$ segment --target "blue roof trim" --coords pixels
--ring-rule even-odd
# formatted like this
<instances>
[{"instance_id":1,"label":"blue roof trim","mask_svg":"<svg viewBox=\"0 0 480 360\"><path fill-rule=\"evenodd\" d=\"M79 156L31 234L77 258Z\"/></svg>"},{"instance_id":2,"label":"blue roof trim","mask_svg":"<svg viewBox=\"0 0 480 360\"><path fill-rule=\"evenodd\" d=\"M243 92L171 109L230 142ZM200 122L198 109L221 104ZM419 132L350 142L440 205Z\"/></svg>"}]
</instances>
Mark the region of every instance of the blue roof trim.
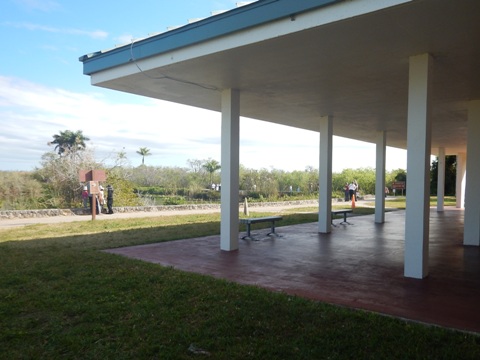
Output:
<instances>
[{"instance_id":1,"label":"blue roof trim","mask_svg":"<svg viewBox=\"0 0 480 360\"><path fill-rule=\"evenodd\" d=\"M136 42L132 45L127 45L104 52L99 52L82 56L78 59L83 63L83 73L88 75L130 62L132 52L136 60L142 59L208 40L248 28L310 10L340 2L345 0L260 0L251 4L231 10L179 28Z\"/></svg>"}]
</instances>

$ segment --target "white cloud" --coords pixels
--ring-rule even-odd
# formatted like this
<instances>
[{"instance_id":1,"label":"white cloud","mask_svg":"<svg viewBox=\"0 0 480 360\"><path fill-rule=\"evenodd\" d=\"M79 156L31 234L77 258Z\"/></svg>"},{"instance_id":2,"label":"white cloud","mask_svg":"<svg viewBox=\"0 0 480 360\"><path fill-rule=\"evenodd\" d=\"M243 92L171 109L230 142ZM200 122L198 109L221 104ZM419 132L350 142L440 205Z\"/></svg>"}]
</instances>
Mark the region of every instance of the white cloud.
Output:
<instances>
[{"instance_id":1,"label":"white cloud","mask_svg":"<svg viewBox=\"0 0 480 360\"><path fill-rule=\"evenodd\" d=\"M28 10L39 10L45 12L49 12L57 10L61 7L59 3L55 1L49 0L16 0L15 2L24 8Z\"/></svg>"},{"instance_id":2,"label":"white cloud","mask_svg":"<svg viewBox=\"0 0 480 360\"><path fill-rule=\"evenodd\" d=\"M40 31L54 33L58 33L68 35L76 35L89 37L93 39L105 39L109 36L108 32L101 30L86 30L74 28L60 28L38 24L30 23L26 22L16 23L9 22L5 24L12 27L26 29L32 31Z\"/></svg>"},{"instance_id":3,"label":"white cloud","mask_svg":"<svg viewBox=\"0 0 480 360\"><path fill-rule=\"evenodd\" d=\"M98 159L103 160L115 153L124 149L133 165L140 165L141 157L135 153L141 147L149 147L152 155L145 160L148 165L169 166L186 166L187 159L202 159L213 158L220 161L220 138L221 118L219 113L133 96L130 103L115 101L117 93L113 92L108 98L98 93L78 93L47 87L16 78L0 76L0 159L0 170L30 170L37 166L42 154L53 149L46 144L52 140L53 135L65 130L80 130L92 140L87 145L94 148ZM241 139L240 162L248 168L273 168L287 170L304 170L308 165L318 169L318 155L319 133L312 132L250 119L241 118ZM333 170L340 171L344 168L375 167L375 145L334 137ZM387 152L387 168L405 168L406 157L390 148Z\"/></svg>"},{"instance_id":4,"label":"white cloud","mask_svg":"<svg viewBox=\"0 0 480 360\"><path fill-rule=\"evenodd\" d=\"M104 158L113 151L120 151L123 147L132 160L138 147L149 147L153 155L148 159L160 165L176 165L185 166L187 158L218 157L219 140L219 115L211 112L201 112L169 103L146 100L140 104L130 103L115 103L96 93L87 94L75 93L59 89L49 88L15 78L0 77L0 123L2 130L0 134L0 151L3 167L8 158L12 160L10 165L18 163L13 159L22 157L27 153L31 154L30 167L17 168L28 170L37 164L42 154L52 149L46 145L53 135L65 130L80 130L92 140L89 145L94 147L99 158ZM202 132L208 136L201 139Z\"/></svg>"}]
</instances>

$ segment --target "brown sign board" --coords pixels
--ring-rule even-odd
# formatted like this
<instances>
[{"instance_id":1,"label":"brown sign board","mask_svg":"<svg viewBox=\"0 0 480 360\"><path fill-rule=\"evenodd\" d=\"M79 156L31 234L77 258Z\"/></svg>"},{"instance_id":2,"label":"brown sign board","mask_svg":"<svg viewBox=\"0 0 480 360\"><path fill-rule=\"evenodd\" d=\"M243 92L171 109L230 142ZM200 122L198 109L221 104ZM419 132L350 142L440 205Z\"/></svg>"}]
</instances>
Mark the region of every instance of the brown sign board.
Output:
<instances>
[{"instance_id":1,"label":"brown sign board","mask_svg":"<svg viewBox=\"0 0 480 360\"><path fill-rule=\"evenodd\" d=\"M96 181L106 181L106 174L104 170L80 170L79 173L79 181L83 182Z\"/></svg>"},{"instance_id":2,"label":"brown sign board","mask_svg":"<svg viewBox=\"0 0 480 360\"><path fill-rule=\"evenodd\" d=\"M392 183L392 188L395 189L405 189L406 187L406 185L405 181L397 181Z\"/></svg>"},{"instance_id":3,"label":"brown sign board","mask_svg":"<svg viewBox=\"0 0 480 360\"><path fill-rule=\"evenodd\" d=\"M87 172L90 173L90 171L88 170L80 170L79 173L79 181L83 182L90 181L90 179L87 180Z\"/></svg>"}]
</instances>

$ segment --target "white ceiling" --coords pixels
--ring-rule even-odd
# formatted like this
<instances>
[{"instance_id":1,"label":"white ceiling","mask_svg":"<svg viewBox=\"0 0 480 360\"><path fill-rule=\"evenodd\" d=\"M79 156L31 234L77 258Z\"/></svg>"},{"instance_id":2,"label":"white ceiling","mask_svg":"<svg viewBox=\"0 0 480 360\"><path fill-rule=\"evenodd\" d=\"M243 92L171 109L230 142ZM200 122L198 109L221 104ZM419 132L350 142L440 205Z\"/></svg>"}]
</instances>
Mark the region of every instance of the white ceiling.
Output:
<instances>
[{"instance_id":1,"label":"white ceiling","mask_svg":"<svg viewBox=\"0 0 480 360\"><path fill-rule=\"evenodd\" d=\"M443 146L448 155L466 151L467 107L469 100L480 99L480 0L415 0L407 3L313 27L306 25L315 16L320 16L322 9L310 14L298 14L293 18L208 42L129 64L92 75L92 81L95 85L199 107L220 111L220 89L237 88L241 93L241 116L318 131L319 116L332 114L334 121L334 135L371 142L375 142L377 129L387 131L387 146L407 148L407 113L409 57L429 52L434 59L432 153ZM295 26L296 32L273 36L268 32L280 27ZM342 7L353 6L355 1L341 3ZM305 21L304 30L298 31ZM256 39L249 43L245 38Z\"/></svg>"}]
</instances>

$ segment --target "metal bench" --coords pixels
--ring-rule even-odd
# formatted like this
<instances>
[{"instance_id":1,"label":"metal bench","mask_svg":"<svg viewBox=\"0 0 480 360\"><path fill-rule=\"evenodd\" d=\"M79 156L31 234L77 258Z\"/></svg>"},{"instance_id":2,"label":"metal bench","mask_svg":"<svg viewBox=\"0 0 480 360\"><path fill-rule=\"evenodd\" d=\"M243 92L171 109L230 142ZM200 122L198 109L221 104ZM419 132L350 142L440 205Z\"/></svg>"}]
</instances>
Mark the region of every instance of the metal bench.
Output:
<instances>
[{"instance_id":1,"label":"metal bench","mask_svg":"<svg viewBox=\"0 0 480 360\"><path fill-rule=\"evenodd\" d=\"M246 226L247 234L241 238L244 239L250 239L254 240L254 239L251 235L251 225L256 223L269 222L271 223L271 231L266 235L274 235L279 236L275 231L275 221L283 220L281 216L267 216L269 217L251 218L240 219L240 224L245 224Z\"/></svg>"},{"instance_id":2,"label":"metal bench","mask_svg":"<svg viewBox=\"0 0 480 360\"><path fill-rule=\"evenodd\" d=\"M347 213L351 213L354 211L351 209L340 209L338 210L331 210L331 214L332 218L331 220L331 224L335 227L338 226L333 223L333 218L336 214L337 215L343 214L343 221L338 224L343 224L345 223L351 225L353 225L347 221Z\"/></svg>"}]
</instances>

